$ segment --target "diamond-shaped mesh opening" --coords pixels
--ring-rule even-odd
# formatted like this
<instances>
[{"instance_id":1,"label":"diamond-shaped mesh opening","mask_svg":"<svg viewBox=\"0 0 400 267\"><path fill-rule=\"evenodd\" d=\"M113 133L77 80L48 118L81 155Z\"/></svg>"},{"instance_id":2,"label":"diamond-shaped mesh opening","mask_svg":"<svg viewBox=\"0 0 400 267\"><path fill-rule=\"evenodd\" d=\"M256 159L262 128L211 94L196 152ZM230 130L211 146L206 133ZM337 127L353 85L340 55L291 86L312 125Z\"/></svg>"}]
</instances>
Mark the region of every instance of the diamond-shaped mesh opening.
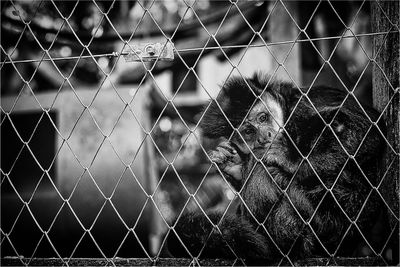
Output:
<instances>
[{"instance_id":1,"label":"diamond-shaped mesh opening","mask_svg":"<svg viewBox=\"0 0 400 267\"><path fill-rule=\"evenodd\" d=\"M12 240L14 248L22 255L32 255L33 252L42 235L41 231L35 222L35 220L30 213L27 208L24 208L21 213L17 220L16 220L12 230L9 235L10 240ZM21 239L21 235L25 236L29 235L30 236L29 240L25 240Z\"/></svg>"},{"instance_id":2,"label":"diamond-shaped mesh opening","mask_svg":"<svg viewBox=\"0 0 400 267\"><path fill-rule=\"evenodd\" d=\"M192 210L198 209L196 203L204 210L207 212L214 210L226 211L227 213L236 211L237 203L231 202L235 197L233 189L231 187L223 177L211 169L206 175L195 193L195 197L196 201L192 201L188 204L188 208Z\"/></svg>"},{"instance_id":3,"label":"diamond-shaped mesh opening","mask_svg":"<svg viewBox=\"0 0 400 267\"><path fill-rule=\"evenodd\" d=\"M4 1L1 11L1 163L1 264L8 265L243 265L395 265L399 262L398 248L399 208L398 188L399 178L399 48L399 7L397 1L353 2L327 1L170 1Z\"/></svg>"},{"instance_id":4,"label":"diamond-shaped mesh opening","mask_svg":"<svg viewBox=\"0 0 400 267\"><path fill-rule=\"evenodd\" d=\"M69 200L70 205L75 212L77 216L84 226L86 228L90 228L97 216L100 211L104 205L105 201L102 192L98 190L95 182L93 178L90 173L85 172L80 179L76 186L74 191ZM83 193L88 191L94 192L89 195L88 193L83 199Z\"/></svg>"},{"instance_id":5,"label":"diamond-shaped mesh opening","mask_svg":"<svg viewBox=\"0 0 400 267\"><path fill-rule=\"evenodd\" d=\"M33 255L31 256L36 257L48 257L48 251L53 251L53 257L58 257L58 255L57 251L54 251L51 241L50 242L44 235L38 244Z\"/></svg>"},{"instance_id":6,"label":"diamond-shaped mesh opening","mask_svg":"<svg viewBox=\"0 0 400 267\"><path fill-rule=\"evenodd\" d=\"M32 198L30 203L30 208L33 214L37 220L37 222L42 229L49 230L53 227L54 221L58 214L63 204L62 200L58 198L46 209L44 213L42 208L48 200L48 198L44 198L40 197L40 194L35 194ZM57 194L55 189L53 189L48 193L49 197L53 196ZM39 192L43 190L42 192L46 191L46 188L41 189L38 187Z\"/></svg>"},{"instance_id":7,"label":"diamond-shaped mesh opening","mask_svg":"<svg viewBox=\"0 0 400 267\"><path fill-rule=\"evenodd\" d=\"M98 246L91 236L87 233L85 233L80 240L80 241L76 246L73 254L71 254L72 257L77 258L84 257L85 254L89 252L94 257L100 258L104 257L104 256L99 249Z\"/></svg>"},{"instance_id":8,"label":"diamond-shaped mesh opening","mask_svg":"<svg viewBox=\"0 0 400 267\"><path fill-rule=\"evenodd\" d=\"M134 175L127 169L121 176L121 177L113 192L113 195L111 200L113 204L119 215L127 226L131 228L136 224L137 219L131 215L135 213L140 213L146 203L146 194L140 187ZM126 200L130 203L135 203L135 206L131 208L127 207L124 204Z\"/></svg>"},{"instance_id":9,"label":"diamond-shaped mesh opening","mask_svg":"<svg viewBox=\"0 0 400 267\"><path fill-rule=\"evenodd\" d=\"M318 208L312 221L311 222L311 226L314 230L316 235L324 248L324 250L332 255L340 243L345 233L346 229L350 226L350 222L347 220L345 215L339 205L335 201L331 194L327 194L320 203ZM325 220L325 223L321 222L320 219ZM326 212L328 209L329 206L329 212Z\"/></svg>"},{"instance_id":10,"label":"diamond-shaped mesh opening","mask_svg":"<svg viewBox=\"0 0 400 267\"><path fill-rule=\"evenodd\" d=\"M102 251L104 251L107 257L112 257L116 253L120 243L124 239L128 229L124 228L124 224L119 215L109 202L107 202L101 212L95 224L92 229L93 238L95 239ZM107 230L108 228L113 228L117 230L109 233Z\"/></svg>"},{"instance_id":11,"label":"diamond-shaped mesh opening","mask_svg":"<svg viewBox=\"0 0 400 267\"><path fill-rule=\"evenodd\" d=\"M182 209L184 209L186 203L189 197L187 190L184 185L180 181L179 176L173 168L167 168L163 174L156 192L154 194L156 199L159 204L158 209L159 207L160 212L163 217L167 222L171 222L177 215L181 213ZM185 185L189 187L189 184Z\"/></svg>"},{"instance_id":12,"label":"diamond-shaped mesh opening","mask_svg":"<svg viewBox=\"0 0 400 267\"><path fill-rule=\"evenodd\" d=\"M76 247L85 234L85 232L79 219L75 215L71 207L67 205L63 205L59 210L57 216L55 216L50 230L48 235L53 244L57 249L59 254L63 257L70 257L73 253ZM65 228L66 223L73 230L67 233L59 230Z\"/></svg>"}]
</instances>

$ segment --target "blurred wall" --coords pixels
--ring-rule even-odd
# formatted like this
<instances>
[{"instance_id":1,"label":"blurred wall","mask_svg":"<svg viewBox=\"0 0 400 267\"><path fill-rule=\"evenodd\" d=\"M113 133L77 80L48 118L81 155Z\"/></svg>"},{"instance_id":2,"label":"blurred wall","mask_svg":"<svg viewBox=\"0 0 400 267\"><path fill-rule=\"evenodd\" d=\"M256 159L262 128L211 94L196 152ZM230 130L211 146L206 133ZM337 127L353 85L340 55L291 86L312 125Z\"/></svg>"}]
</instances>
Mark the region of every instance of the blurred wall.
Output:
<instances>
[{"instance_id":1,"label":"blurred wall","mask_svg":"<svg viewBox=\"0 0 400 267\"><path fill-rule=\"evenodd\" d=\"M9 184L7 180L2 185L1 207L2 211L2 228L6 233L12 229L10 237L13 246L6 241L2 244L2 256L15 256L13 245L20 255L41 257L56 256L55 249L62 257L95 257L104 254L108 257L117 256L131 257L146 256L142 248L148 249L148 237L149 205L145 205L146 196L141 187L150 192L146 175L149 158L146 151L145 136L140 125L149 125L141 120L146 117L149 87L143 86L136 90L131 87L118 88L116 92L112 87L103 86L99 91L94 88L81 88L75 91L65 89L59 94L54 93L38 94L34 96L8 97L2 99L2 106L6 112L12 110L11 114L27 114L49 108L57 113L57 124L55 160L56 176L52 177L58 192L53 187L41 188L41 183L34 192L18 187L20 197L29 203L26 208L13 189L3 193ZM128 232L128 228L133 228L141 243L138 242L133 232ZM43 231L48 231L49 240L43 237ZM26 179L38 179L26 173ZM7 157L7 151L2 151L2 156ZM9 179L13 180L12 171ZM45 175L42 179L50 179ZM47 147L44 142L42 149ZM143 214L139 215L144 206ZM92 230L86 233L84 229ZM124 239L124 245L119 247Z\"/></svg>"}]
</instances>

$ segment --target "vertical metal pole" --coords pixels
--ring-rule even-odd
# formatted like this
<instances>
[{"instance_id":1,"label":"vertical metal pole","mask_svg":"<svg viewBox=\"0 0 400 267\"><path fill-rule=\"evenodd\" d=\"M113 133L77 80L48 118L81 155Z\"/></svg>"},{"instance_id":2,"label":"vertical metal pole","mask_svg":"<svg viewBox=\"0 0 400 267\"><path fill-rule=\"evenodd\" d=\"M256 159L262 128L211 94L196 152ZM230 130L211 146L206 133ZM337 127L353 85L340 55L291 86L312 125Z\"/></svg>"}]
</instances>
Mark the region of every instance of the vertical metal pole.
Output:
<instances>
[{"instance_id":1,"label":"vertical metal pole","mask_svg":"<svg viewBox=\"0 0 400 267\"><path fill-rule=\"evenodd\" d=\"M395 152L394 154L389 147L381 167L381 172L379 177L383 177L385 173L384 181L380 190L390 208L399 216L399 190L400 158L400 105L399 90L400 71L399 67L400 57L399 45L400 31L400 8L399 1L387 1L379 0L371 3L372 13L372 28L373 32L383 32L392 31L387 35L378 35L374 36L373 51L377 61L373 63L373 99L374 107L381 112L384 112L384 117L387 127L387 133L386 137L388 142L393 148ZM399 222L391 217L390 223L392 228Z\"/></svg>"},{"instance_id":2,"label":"vertical metal pole","mask_svg":"<svg viewBox=\"0 0 400 267\"><path fill-rule=\"evenodd\" d=\"M150 137L146 137L145 144L145 165L144 169L145 173L146 189L147 193L153 196L153 201L149 201L152 203L149 207L149 250L151 255L154 256L157 254L161 244L161 236L163 229L163 224L162 219L159 214L155 206L154 206L157 202L157 198L155 194L156 187L158 182L158 168L157 168L153 142L151 141ZM143 114L143 125L147 132L152 128L151 123L149 93L147 95L147 99ZM148 91L151 87L151 81L146 83L150 86L145 86Z\"/></svg>"}]
</instances>

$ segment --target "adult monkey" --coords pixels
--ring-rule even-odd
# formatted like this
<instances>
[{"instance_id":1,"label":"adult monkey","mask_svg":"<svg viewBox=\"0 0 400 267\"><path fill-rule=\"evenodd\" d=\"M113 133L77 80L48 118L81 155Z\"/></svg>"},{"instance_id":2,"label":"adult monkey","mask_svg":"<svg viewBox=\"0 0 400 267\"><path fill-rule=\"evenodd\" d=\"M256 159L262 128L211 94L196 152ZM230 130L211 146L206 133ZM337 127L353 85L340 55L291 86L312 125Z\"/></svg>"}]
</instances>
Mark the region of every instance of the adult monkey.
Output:
<instances>
[{"instance_id":1,"label":"adult monkey","mask_svg":"<svg viewBox=\"0 0 400 267\"><path fill-rule=\"evenodd\" d=\"M376 162L380 159L384 149L384 141L376 125L378 114L372 107L360 107L354 98L341 90L322 86L312 87L305 98L293 83L273 81L267 76L257 74L250 78L232 78L227 81L216 100L211 103L202 120L205 136L223 139L214 151L210 151L210 157L218 166L224 176L241 195L243 202L239 205L237 214L224 216L217 229L213 228L210 220L214 223L220 222L221 214L213 213L207 218L202 214L184 214L176 224L175 229L185 246L183 250L171 249L181 242L169 238L168 247L173 256L196 256L201 252L202 257L234 258L239 257L256 264L270 262L289 254L291 259L327 254L352 255L355 243L360 236L357 229L350 224L355 223L364 234L371 229L379 212L379 202L374 195L369 196L373 185L376 185ZM368 205L363 205L369 195Z\"/></svg>"}]
</instances>

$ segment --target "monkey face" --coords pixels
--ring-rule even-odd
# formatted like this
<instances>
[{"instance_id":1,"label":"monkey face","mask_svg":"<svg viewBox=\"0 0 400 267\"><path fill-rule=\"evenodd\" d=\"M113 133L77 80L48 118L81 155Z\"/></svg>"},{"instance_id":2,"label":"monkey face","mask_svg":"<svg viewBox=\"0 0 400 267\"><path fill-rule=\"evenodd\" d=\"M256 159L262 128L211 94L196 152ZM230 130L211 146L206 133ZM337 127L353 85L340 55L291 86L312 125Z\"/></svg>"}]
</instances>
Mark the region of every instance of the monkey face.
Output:
<instances>
[{"instance_id":1,"label":"monkey face","mask_svg":"<svg viewBox=\"0 0 400 267\"><path fill-rule=\"evenodd\" d=\"M268 94L264 94L263 101L258 101L251 109L247 117L243 123L239 128L233 139L234 144L238 147L241 152L245 154L249 154L251 150L266 149L275 138L277 134L281 131L284 123L283 109L273 97Z\"/></svg>"}]
</instances>

